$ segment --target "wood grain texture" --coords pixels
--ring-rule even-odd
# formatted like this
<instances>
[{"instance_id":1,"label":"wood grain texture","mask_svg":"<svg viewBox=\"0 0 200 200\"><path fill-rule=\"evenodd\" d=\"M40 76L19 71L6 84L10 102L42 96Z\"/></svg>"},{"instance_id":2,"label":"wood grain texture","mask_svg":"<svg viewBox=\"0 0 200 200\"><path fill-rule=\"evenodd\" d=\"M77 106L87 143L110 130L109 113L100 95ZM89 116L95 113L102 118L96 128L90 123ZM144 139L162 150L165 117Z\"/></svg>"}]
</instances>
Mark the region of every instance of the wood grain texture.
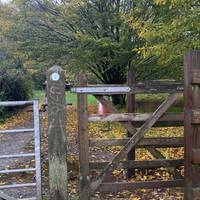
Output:
<instances>
[{"instance_id":1,"label":"wood grain texture","mask_svg":"<svg viewBox=\"0 0 200 200\"><path fill-rule=\"evenodd\" d=\"M107 173L112 171L117 165L117 161L118 163L120 159L126 156L129 151L134 147L135 147L138 142L143 138L145 134L155 123L167 110L174 102L177 98L178 95L176 94L171 94L160 106L153 114L151 118L145 122L145 124L131 137L129 141L124 147L113 159L101 172L100 175L91 182L91 192L94 193L101 184L103 180Z\"/></svg>"},{"instance_id":2,"label":"wood grain texture","mask_svg":"<svg viewBox=\"0 0 200 200\"><path fill-rule=\"evenodd\" d=\"M182 137L169 137L171 138L163 137L159 138L154 137L156 138L144 138L139 141L137 145L136 143L136 148L141 148L152 147L150 146L157 148L166 148L173 147L175 148L184 146L184 138ZM123 138L119 139L90 139L89 141L89 145L92 147L98 147L117 146L123 146L130 140L127 138Z\"/></svg>"},{"instance_id":3,"label":"wood grain texture","mask_svg":"<svg viewBox=\"0 0 200 200\"><path fill-rule=\"evenodd\" d=\"M192 117L192 111L200 108L200 86L198 82L198 76L193 73L198 73L200 66L200 51L189 50L185 53L184 58L184 126L185 148L185 200L194 200L193 191L194 188L200 188L200 169L197 165L193 165L193 161L192 154L193 149L200 149L200 124L194 124L195 120L193 115Z\"/></svg>"},{"instance_id":4,"label":"wood grain texture","mask_svg":"<svg viewBox=\"0 0 200 200\"><path fill-rule=\"evenodd\" d=\"M128 121L133 123L135 127L140 127L146 120L152 116L152 113L113 113L111 114L106 114L102 115L94 114L89 115L89 119L87 119L91 122L100 122L98 121L107 122L128 122ZM154 127L162 127L179 126L183 126L184 124L184 115L181 111L180 113L165 113L154 125Z\"/></svg>"},{"instance_id":5,"label":"wood grain texture","mask_svg":"<svg viewBox=\"0 0 200 200\"><path fill-rule=\"evenodd\" d=\"M49 172L50 200L64 200L68 199L67 186L67 173L66 150L66 124L65 101L65 79L64 72L59 66L55 66L48 70L47 75L47 87L48 111L48 140ZM54 80L52 76L53 72L54 73L58 74L59 80Z\"/></svg>"},{"instance_id":6,"label":"wood grain texture","mask_svg":"<svg viewBox=\"0 0 200 200\"><path fill-rule=\"evenodd\" d=\"M172 167L176 167L183 166L184 164L184 160L182 159L173 160L165 159L157 159L153 160L148 160L142 161L138 160L120 161L116 167L116 169L120 169L124 168L125 169L131 167L129 168L138 169L153 169L162 167L165 168ZM107 165L109 163L107 162L90 162L90 165L91 169L101 169Z\"/></svg>"},{"instance_id":7,"label":"wood grain texture","mask_svg":"<svg viewBox=\"0 0 200 200\"><path fill-rule=\"evenodd\" d=\"M77 99L78 119L78 133L79 153L79 164L80 162L79 169L80 178L79 183L79 188L80 200L89 200L90 198L90 185L89 166L89 146L88 127L88 114L87 99L87 95L85 94L78 94ZM78 74L76 78L77 84L80 86L86 86L87 84L87 79L85 75L83 74Z\"/></svg>"},{"instance_id":8,"label":"wood grain texture","mask_svg":"<svg viewBox=\"0 0 200 200\"><path fill-rule=\"evenodd\" d=\"M130 113L134 113L135 111L135 95L133 94L127 94L127 102L126 104L127 108L127 112ZM127 84L130 88L135 82L135 77L133 71L128 71L127 76ZM130 160L135 160L135 148L132 148L128 153L127 158L128 162ZM130 178L135 175L135 173L134 169L130 168L128 169L127 170L127 178ZM130 137L134 134L128 131L127 132L127 137L131 138ZM133 126L135 125L133 124L135 123L131 122Z\"/></svg>"}]
</instances>

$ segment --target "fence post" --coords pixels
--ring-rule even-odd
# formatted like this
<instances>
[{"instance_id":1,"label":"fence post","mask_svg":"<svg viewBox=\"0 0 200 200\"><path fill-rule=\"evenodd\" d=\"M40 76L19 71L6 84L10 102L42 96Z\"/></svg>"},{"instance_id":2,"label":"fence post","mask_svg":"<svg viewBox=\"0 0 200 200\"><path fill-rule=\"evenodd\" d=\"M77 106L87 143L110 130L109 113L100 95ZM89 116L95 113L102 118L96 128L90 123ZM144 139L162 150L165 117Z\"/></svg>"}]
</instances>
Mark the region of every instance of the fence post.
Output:
<instances>
[{"instance_id":1,"label":"fence post","mask_svg":"<svg viewBox=\"0 0 200 200\"><path fill-rule=\"evenodd\" d=\"M68 200L67 191L67 176L66 145L66 124L65 101L65 80L64 71L58 66L54 66L48 70L47 75L47 91L48 113L48 140L49 172L49 176L50 196L50 200Z\"/></svg>"},{"instance_id":2,"label":"fence post","mask_svg":"<svg viewBox=\"0 0 200 200\"><path fill-rule=\"evenodd\" d=\"M130 113L134 113L135 111L135 95L133 94L127 94L127 112ZM132 86L135 82L135 77L133 71L129 70L127 74L127 84L128 86ZM135 160L135 148L133 148L128 154L127 159L130 160ZM131 178L134 174L135 170L130 168L131 169L127 169L127 178ZM132 137L132 134L129 132L127 132L127 136L130 137Z\"/></svg>"},{"instance_id":3,"label":"fence post","mask_svg":"<svg viewBox=\"0 0 200 200\"><path fill-rule=\"evenodd\" d=\"M194 124L192 121L192 110L200 109L200 80L196 82L194 80L194 71L197 71L198 80L200 76L200 51L196 51L190 50L185 53L184 58L184 126L185 148L185 200L190 200L199 199L198 192L200 188L200 165L193 162L193 151L200 148L200 124Z\"/></svg>"},{"instance_id":4,"label":"fence post","mask_svg":"<svg viewBox=\"0 0 200 200\"><path fill-rule=\"evenodd\" d=\"M89 166L89 146L88 127L88 116L87 99L87 95L85 94L78 94L77 97L78 97L77 101L78 119L78 131L79 151L79 164L80 162L79 169L79 175L80 179L79 182L79 186L80 200L89 200L90 198L90 185ZM87 85L87 79L85 75L83 74L78 74L77 77L77 82L78 86L83 86L83 87Z\"/></svg>"}]
</instances>

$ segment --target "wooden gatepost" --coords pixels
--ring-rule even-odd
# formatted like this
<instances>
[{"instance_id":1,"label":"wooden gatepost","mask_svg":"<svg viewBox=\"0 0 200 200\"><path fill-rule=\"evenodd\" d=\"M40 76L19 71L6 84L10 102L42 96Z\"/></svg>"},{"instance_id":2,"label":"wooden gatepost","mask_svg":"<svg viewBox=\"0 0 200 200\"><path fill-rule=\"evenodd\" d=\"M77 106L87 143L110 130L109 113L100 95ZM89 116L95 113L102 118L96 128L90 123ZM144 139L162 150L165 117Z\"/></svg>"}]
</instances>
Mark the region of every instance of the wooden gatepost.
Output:
<instances>
[{"instance_id":1,"label":"wooden gatepost","mask_svg":"<svg viewBox=\"0 0 200 200\"><path fill-rule=\"evenodd\" d=\"M185 53L184 60L184 76L185 88L184 95L185 101L184 120L185 132L184 130L185 136L185 200L195 200L200 199L200 51L193 51L191 50Z\"/></svg>"},{"instance_id":2,"label":"wooden gatepost","mask_svg":"<svg viewBox=\"0 0 200 200\"><path fill-rule=\"evenodd\" d=\"M67 153L66 146L66 123L65 100L65 79L64 72L59 66L55 66L48 70L47 75L47 84L48 118L48 140L49 174L50 196L49 200L68 200L67 193L67 170L66 151Z\"/></svg>"}]
</instances>

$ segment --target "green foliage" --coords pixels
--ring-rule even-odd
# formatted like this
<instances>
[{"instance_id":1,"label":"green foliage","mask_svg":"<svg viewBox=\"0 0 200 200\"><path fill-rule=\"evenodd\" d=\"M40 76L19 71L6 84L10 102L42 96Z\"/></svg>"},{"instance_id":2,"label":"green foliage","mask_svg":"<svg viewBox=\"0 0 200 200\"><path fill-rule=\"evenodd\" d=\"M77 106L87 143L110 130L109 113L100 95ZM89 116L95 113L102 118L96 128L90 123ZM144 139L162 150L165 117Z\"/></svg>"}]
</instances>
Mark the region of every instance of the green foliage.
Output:
<instances>
[{"instance_id":1,"label":"green foliage","mask_svg":"<svg viewBox=\"0 0 200 200\"><path fill-rule=\"evenodd\" d=\"M31 72L30 72L34 87L36 90L41 89L45 88L44 87L44 85L46 78L46 71L45 71L38 69L39 70L35 70Z\"/></svg>"},{"instance_id":2,"label":"green foliage","mask_svg":"<svg viewBox=\"0 0 200 200\"><path fill-rule=\"evenodd\" d=\"M25 100L29 99L29 98L31 94L31 82L23 71L18 69L9 68L9 66L4 67L1 65L2 63L0 62L0 101L12 101ZM10 108L0 108L0 112L1 120L9 114L7 113L9 113L15 110L16 109Z\"/></svg>"},{"instance_id":3,"label":"green foliage","mask_svg":"<svg viewBox=\"0 0 200 200\"><path fill-rule=\"evenodd\" d=\"M0 36L5 37L4 45L9 46L9 49L15 57L19 57L25 68L29 71L36 82L40 85L44 78L44 72L54 64L58 64L65 68L67 72L74 73L81 70L94 75L99 82L120 84L125 82L125 76L127 69L131 68L135 71L137 80L162 79L182 79L182 55L187 48L197 49L200 45L199 40L200 24L199 20L200 10L198 1L180 0L137 0L133 1L121 0L114 1L110 0L73 0L69 1L35 0L14 0L11 4L1 5Z\"/></svg>"},{"instance_id":4,"label":"green foliage","mask_svg":"<svg viewBox=\"0 0 200 200\"><path fill-rule=\"evenodd\" d=\"M17 45L17 49L25 61L25 66L31 64L35 69L38 67L44 70L50 67L54 64L60 65L70 71L75 72L81 70L94 74L102 83L124 83L127 69L130 68L133 61L138 63L137 68L141 67L140 62L143 57L132 49L138 48L142 48L144 41L138 35L129 25L123 17L134 8L132 1L127 1L121 0L117 1L107 0L109 1L99 0L74 0L67 2L63 1L59 2L49 0L45 1L33 0L18 0L14 1L17 8L12 10L11 21L16 21L10 27L9 31L5 31L7 38ZM142 79L141 74L138 74L138 79ZM148 61L152 60L148 59L145 64L148 65Z\"/></svg>"},{"instance_id":5,"label":"green foliage","mask_svg":"<svg viewBox=\"0 0 200 200\"><path fill-rule=\"evenodd\" d=\"M163 74L167 74L169 77L182 79L182 60L184 51L189 48L196 49L200 48L199 34L200 30L200 20L198 20L200 17L200 6L199 1L177 0L144 0L142 1L138 1L139 3L129 16L126 18L135 30L136 29L139 36L144 39L145 45L141 48L135 49L137 52L145 57L155 56L160 59L158 60L161 67L160 71L164 70Z\"/></svg>"}]
</instances>

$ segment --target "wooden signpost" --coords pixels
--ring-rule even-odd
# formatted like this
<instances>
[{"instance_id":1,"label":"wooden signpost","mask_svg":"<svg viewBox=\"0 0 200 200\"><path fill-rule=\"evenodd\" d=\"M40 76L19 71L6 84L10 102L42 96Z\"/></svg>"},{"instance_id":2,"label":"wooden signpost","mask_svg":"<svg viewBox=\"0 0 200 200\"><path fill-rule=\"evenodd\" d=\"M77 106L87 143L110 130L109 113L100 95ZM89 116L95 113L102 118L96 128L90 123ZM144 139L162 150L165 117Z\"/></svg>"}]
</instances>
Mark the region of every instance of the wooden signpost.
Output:
<instances>
[{"instance_id":1,"label":"wooden signpost","mask_svg":"<svg viewBox=\"0 0 200 200\"><path fill-rule=\"evenodd\" d=\"M49 174L50 196L50 200L67 200L67 173L66 150L66 123L65 100L65 80L64 71L58 66L53 66L47 73L47 90L48 112L48 141L49 163Z\"/></svg>"}]
</instances>

